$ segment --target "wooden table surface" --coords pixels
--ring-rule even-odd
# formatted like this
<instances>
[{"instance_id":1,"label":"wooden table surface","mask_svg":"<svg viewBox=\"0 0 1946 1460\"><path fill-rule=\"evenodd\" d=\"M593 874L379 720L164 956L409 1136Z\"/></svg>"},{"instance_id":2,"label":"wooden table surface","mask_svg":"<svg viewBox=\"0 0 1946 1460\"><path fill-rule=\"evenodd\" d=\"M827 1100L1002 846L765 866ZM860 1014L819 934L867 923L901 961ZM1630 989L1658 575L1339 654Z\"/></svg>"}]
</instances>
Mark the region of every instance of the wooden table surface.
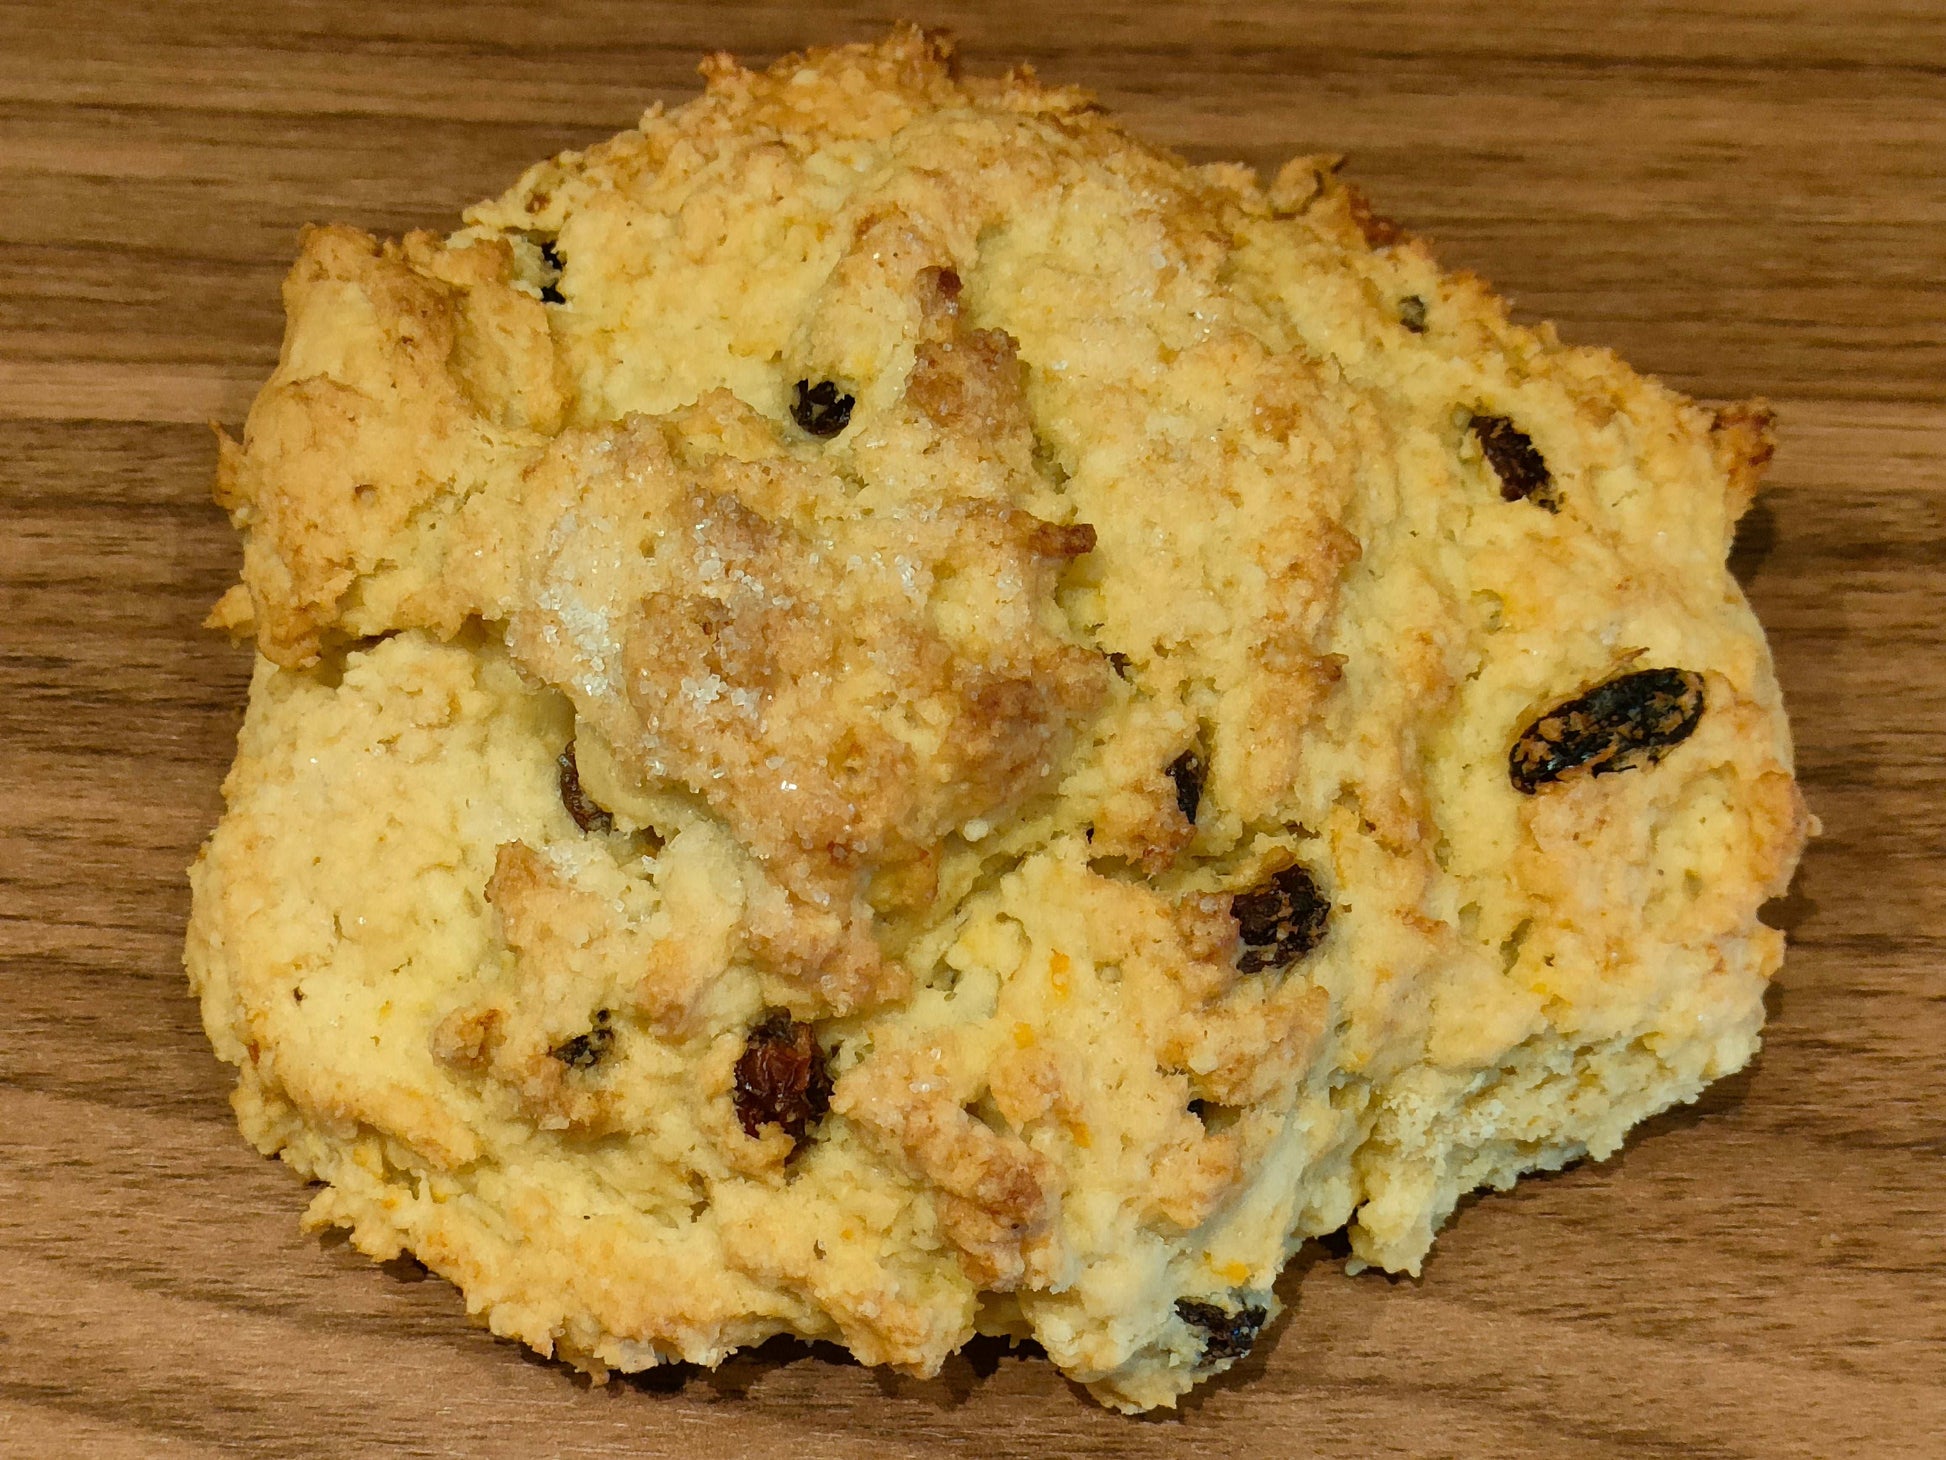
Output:
<instances>
[{"instance_id":1,"label":"wooden table surface","mask_svg":"<svg viewBox=\"0 0 1946 1460\"><path fill-rule=\"evenodd\" d=\"M1051 78L1088 83L1143 133L1202 158L1341 149L1376 203L1561 327L1709 399L1764 394L1779 406L1784 445L1737 548L1737 568L1772 636L1822 837L1774 917L1794 938L1754 1068L1640 1130L1620 1157L1464 1204L1418 1281L1349 1276L1323 1254L1299 1259L1280 1288L1292 1310L1250 1359L1171 1418L1131 1421L1099 1410L1043 1363L980 1350L924 1384L777 1344L721 1370L597 1387L470 1326L449 1286L298 1232L301 1184L240 1141L178 965L188 861L212 822L242 703L247 658L197 622L236 569L232 535L208 501L213 417L235 426L277 354L280 276L304 221L439 227L540 156L626 127L649 100L692 94L698 53L721 46L762 60L801 43L868 37L893 13L864 5L67 2L0 5L0 1151L0 1454L875 1456L1946 1456L1946 666L1946 8L1937 1L1288 5L906 4L914 19L953 25L974 68L1028 56Z\"/></svg>"}]
</instances>

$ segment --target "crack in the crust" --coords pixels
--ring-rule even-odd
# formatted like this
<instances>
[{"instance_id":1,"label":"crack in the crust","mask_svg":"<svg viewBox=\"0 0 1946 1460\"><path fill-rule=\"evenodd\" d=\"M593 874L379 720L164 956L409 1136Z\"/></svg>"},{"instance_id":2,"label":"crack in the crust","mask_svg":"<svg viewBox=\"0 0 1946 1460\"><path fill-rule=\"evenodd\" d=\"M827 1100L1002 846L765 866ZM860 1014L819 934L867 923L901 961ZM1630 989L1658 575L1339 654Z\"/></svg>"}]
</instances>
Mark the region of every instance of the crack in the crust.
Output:
<instances>
[{"instance_id":1,"label":"crack in the crust","mask_svg":"<svg viewBox=\"0 0 1946 1460\"><path fill-rule=\"evenodd\" d=\"M873 932L888 956L904 962L919 986L949 990L957 985L958 975L943 957L952 940L940 941L941 935L961 924L972 906L997 894L1000 885L1023 865L1038 847L1018 851L1001 849L981 855L956 835L948 839L959 842L966 852L980 857L971 877L948 905L937 903L911 929L887 928L883 919L874 918ZM905 958L909 950L930 940L938 942L938 949L925 967L916 967ZM897 947L887 946L888 937ZM942 865L942 876L949 870Z\"/></svg>"},{"instance_id":2,"label":"crack in the crust","mask_svg":"<svg viewBox=\"0 0 1946 1460\"><path fill-rule=\"evenodd\" d=\"M392 640L411 633L424 633L443 644L478 652L489 644L505 647L498 621L470 614L451 635L442 635L431 629L417 625L390 628L370 634L360 635L331 631L320 645L317 658L310 664L296 667L278 666L281 672L299 676L328 689L341 688L344 672L352 655L368 655Z\"/></svg>"},{"instance_id":3,"label":"crack in the crust","mask_svg":"<svg viewBox=\"0 0 1946 1460\"><path fill-rule=\"evenodd\" d=\"M335 690L341 687L345 670L352 655L369 653L408 630L394 629L376 634L358 637L333 635L320 645L317 659L310 665L285 671L302 677L326 689Z\"/></svg>"}]
</instances>

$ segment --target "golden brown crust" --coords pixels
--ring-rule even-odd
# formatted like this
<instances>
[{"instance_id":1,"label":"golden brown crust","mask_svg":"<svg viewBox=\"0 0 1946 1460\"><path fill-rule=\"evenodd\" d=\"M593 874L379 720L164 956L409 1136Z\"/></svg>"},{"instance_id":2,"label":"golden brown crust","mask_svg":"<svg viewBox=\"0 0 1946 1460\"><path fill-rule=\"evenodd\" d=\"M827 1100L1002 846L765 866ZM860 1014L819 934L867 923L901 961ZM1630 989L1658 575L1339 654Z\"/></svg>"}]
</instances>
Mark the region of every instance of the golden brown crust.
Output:
<instances>
[{"instance_id":1,"label":"golden brown crust","mask_svg":"<svg viewBox=\"0 0 1946 1460\"><path fill-rule=\"evenodd\" d=\"M982 1092L967 1086L965 1061L955 1058L946 1043L880 1053L839 1080L832 1107L907 1163L941 1194L941 1229L956 1246L970 1281L992 1291L1011 1291L1027 1278L1055 1219L1059 1190L1055 1168L1014 1134L989 1128L966 1109Z\"/></svg>"},{"instance_id":2,"label":"golden brown crust","mask_svg":"<svg viewBox=\"0 0 1946 1460\"><path fill-rule=\"evenodd\" d=\"M1729 519L1733 523L1749 509L1776 448L1775 415L1767 403L1758 399L1724 405L1714 412L1710 431L1712 455L1726 480L1726 502Z\"/></svg>"},{"instance_id":3,"label":"golden brown crust","mask_svg":"<svg viewBox=\"0 0 1946 1460\"><path fill-rule=\"evenodd\" d=\"M1345 208L1352 223L1368 247L1375 249L1392 246L1408 236L1403 228L1393 220L1376 212L1368 196L1360 189L1347 185L1341 190Z\"/></svg>"},{"instance_id":4,"label":"golden brown crust","mask_svg":"<svg viewBox=\"0 0 1946 1460\"><path fill-rule=\"evenodd\" d=\"M244 584L250 592L257 640L267 657L291 667L314 662L327 636L371 631L348 598L364 579L383 579L411 566L423 583L395 617L451 633L476 606L473 594L439 582L411 556L442 557L437 534L450 507L505 482L560 424L564 406L547 325L538 299L515 288L511 248L500 240L451 249L422 233L388 244L351 228L308 228L283 291L291 330L280 365L252 408L241 449L221 448L216 496L245 536Z\"/></svg>"},{"instance_id":5,"label":"golden brown crust","mask_svg":"<svg viewBox=\"0 0 1946 1460\"><path fill-rule=\"evenodd\" d=\"M840 479L805 460L716 457L686 470L661 430L639 421L615 431L566 433L529 481L527 502L539 508L524 603L509 615L509 644L541 677L564 686L638 780L681 787L703 799L794 900L789 914L761 919L757 944L788 960L835 1011L898 995L903 978L849 922L870 912L856 905L874 874L918 860L967 821L1002 822L1029 796L1045 791L1076 725L1098 701L1108 672L1099 657L1049 628L1056 575L1092 541L1085 526L1055 527L1011 506L974 500L859 514ZM632 566L612 564L605 540L564 537L563 523L592 520L647 550Z\"/></svg>"}]
</instances>

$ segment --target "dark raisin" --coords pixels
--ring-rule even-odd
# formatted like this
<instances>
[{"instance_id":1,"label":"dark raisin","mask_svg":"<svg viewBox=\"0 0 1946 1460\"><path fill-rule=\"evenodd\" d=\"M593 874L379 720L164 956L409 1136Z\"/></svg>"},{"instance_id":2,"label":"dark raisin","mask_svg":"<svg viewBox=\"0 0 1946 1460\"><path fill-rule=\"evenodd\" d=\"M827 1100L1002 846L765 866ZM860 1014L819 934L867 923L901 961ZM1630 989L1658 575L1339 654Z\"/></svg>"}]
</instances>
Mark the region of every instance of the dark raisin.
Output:
<instances>
[{"instance_id":1,"label":"dark raisin","mask_svg":"<svg viewBox=\"0 0 1946 1460\"><path fill-rule=\"evenodd\" d=\"M1542 714L1523 730L1509 753L1509 776L1516 790L1533 795L1541 786L1584 774L1601 775L1655 764L1693 733L1705 709L1702 675L1691 671L1665 668L1638 671L1618 676Z\"/></svg>"},{"instance_id":2,"label":"dark raisin","mask_svg":"<svg viewBox=\"0 0 1946 1460\"><path fill-rule=\"evenodd\" d=\"M1205 776L1205 767L1201 757L1192 749L1182 753L1168 766L1168 773L1175 785L1177 804L1184 818L1193 825L1196 821L1201 800Z\"/></svg>"},{"instance_id":3,"label":"dark raisin","mask_svg":"<svg viewBox=\"0 0 1946 1460\"><path fill-rule=\"evenodd\" d=\"M1118 651L1108 651L1106 656L1111 667L1119 678L1127 681L1130 677L1130 667L1132 662L1128 654Z\"/></svg>"},{"instance_id":4,"label":"dark raisin","mask_svg":"<svg viewBox=\"0 0 1946 1460\"><path fill-rule=\"evenodd\" d=\"M1250 1304L1233 1311L1208 1302L1181 1298L1176 1304L1176 1312L1185 1323L1204 1332L1205 1338L1203 1362L1210 1363L1242 1358L1250 1352L1268 1316L1266 1308Z\"/></svg>"},{"instance_id":5,"label":"dark raisin","mask_svg":"<svg viewBox=\"0 0 1946 1460\"><path fill-rule=\"evenodd\" d=\"M559 278L564 269L564 262L553 239L542 240L539 247L543 262L554 276L541 288L541 300L547 303L564 303L564 297L558 287Z\"/></svg>"},{"instance_id":6,"label":"dark raisin","mask_svg":"<svg viewBox=\"0 0 1946 1460\"><path fill-rule=\"evenodd\" d=\"M794 1139L801 1139L808 1125L828 1111L832 1085L823 1054L815 1039L811 1025L780 1011L769 1015L751 1030L734 1072L734 1104L745 1133L754 1138L765 1125L776 1124Z\"/></svg>"},{"instance_id":7,"label":"dark raisin","mask_svg":"<svg viewBox=\"0 0 1946 1460\"><path fill-rule=\"evenodd\" d=\"M1427 328L1427 305L1422 297L1415 295L1408 295L1401 300L1398 312L1400 323L1408 331L1415 334L1424 334Z\"/></svg>"},{"instance_id":8,"label":"dark raisin","mask_svg":"<svg viewBox=\"0 0 1946 1460\"><path fill-rule=\"evenodd\" d=\"M819 438L831 438L842 432L849 423L855 400L852 395L840 392L836 384L827 380L813 384L806 379L796 383L791 413L796 424L806 433Z\"/></svg>"},{"instance_id":9,"label":"dark raisin","mask_svg":"<svg viewBox=\"0 0 1946 1460\"><path fill-rule=\"evenodd\" d=\"M573 742L571 740L557 759L559 793L564 806L579 828L585 832L608 833L613 827L613 816L589 797L581 785Z\"/></svg>"},{"instance_id":10,"label":"dark raisin","mask_svg":"<svg viewBox=\"0 0 1946 1460\"><path fill-rule=\"evenodd\" d=\"M1244 946L1237 965L1242 973L1255 973L1288 964L1316 947L1323 940L1330 908L1310 872L1299 864L1278 872L1265 885L1234 897L1231 910Z\"/></svg>"},{"instance_id":11,"label":"dark raisin","mask_svg":"<svg viewBox=\"0 0 1946 1460\"><path fill-rule=\"evenodd\" d=\"M1042 557L1071 560L1094 552L1099 538L1093 525L1085 523L1057 524L1038 520L1026 535L1025 544L1029 550Z\"/></svg>"},{"instance_id":12,"label":"dark raisin","mask_svg":"<svg viewBox=\"0 0 1946 1460\"><path fill-rule=\"evenodd\" d=\"M610 1011L603 1009L594 1014L593 1026L588 1032L577 1036L550 1050L551 1057L575 1069L591 1069L607 1056L615 1040L615 1032L609 1025L611 1017Z\"/></svg>"},{"instance_id":13,"label":"dark raisin","mask_svg":"<svg viewBox=\"0 0 1946 1460\"><path fill-rule=\"evenodd\" d=\"M1507 417L1475 414L1470 421L1470 428L1500 483L1503 500L1511 501L1526 500L1552 513L1560 510L1560 499L1549 468L1529 436L1515 427Z\"/></svg>"}]
</instances>

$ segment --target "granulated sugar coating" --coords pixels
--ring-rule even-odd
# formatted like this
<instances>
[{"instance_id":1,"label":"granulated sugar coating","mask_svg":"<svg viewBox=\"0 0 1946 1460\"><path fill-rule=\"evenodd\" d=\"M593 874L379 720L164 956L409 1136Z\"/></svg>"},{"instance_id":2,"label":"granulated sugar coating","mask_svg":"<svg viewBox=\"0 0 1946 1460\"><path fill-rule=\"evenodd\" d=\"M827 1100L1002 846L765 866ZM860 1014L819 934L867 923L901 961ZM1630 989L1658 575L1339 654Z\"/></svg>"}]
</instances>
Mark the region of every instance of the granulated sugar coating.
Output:
<instances>
[{"instance_id":1,"label":"granulated sugar coating","mask_svg":"<svg viewBox=\"0 0 1946 1460\"><path fill-rule=\"evenodd\" d=\"M1463 1192L1616 1150L1628 1128L1749 1060L1783 942L1756 914L1788 881L1806 829L1769 656L1724 557L1770 447L1762 408L1702 409L1600 353L1515 325L1478 280L1449 274L1313 157L1263 182L1241 165L1194 166L1128 138L1078 90L958 76L944 44L904 28L877 45L791 56L759 75L712 57L702 98L589 150L541 163L447 239L312 229L286 286L287 341L240 442L223 442L218 493L244 538L244 574L213 615L261 651L224 818L196 864L187 963L248 1138L323 1183L308 1214L379 1259L407 1250L455 1283L491 1329L595 1373L722 1358L779 1332L844 1343L863 1361L926 1376L977 1332L1027 1338L1111 1406L1162 1406L1247 1353L1277 1309L1272 1282L1304 1239L1344 1229L1359 1262L1412 1273Z\"/></svg>"}]
</instances>

